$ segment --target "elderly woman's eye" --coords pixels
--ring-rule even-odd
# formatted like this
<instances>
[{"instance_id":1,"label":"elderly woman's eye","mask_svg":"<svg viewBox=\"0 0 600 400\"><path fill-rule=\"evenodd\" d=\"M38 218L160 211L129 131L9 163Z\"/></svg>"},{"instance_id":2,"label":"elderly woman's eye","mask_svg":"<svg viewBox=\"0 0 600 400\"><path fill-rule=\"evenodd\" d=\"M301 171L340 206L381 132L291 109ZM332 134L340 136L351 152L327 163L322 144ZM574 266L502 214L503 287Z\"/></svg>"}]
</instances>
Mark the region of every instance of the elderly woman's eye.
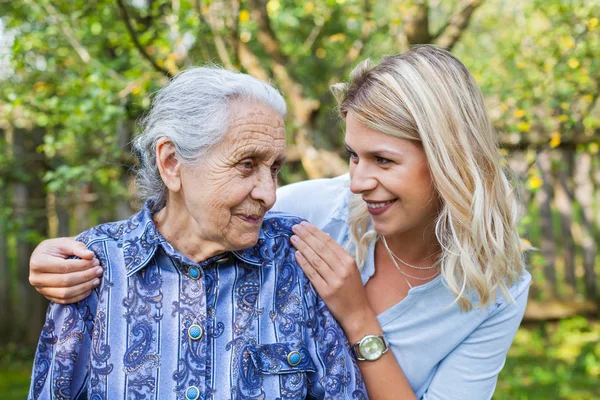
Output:
<instances>
[{"instance_id":1,"label":"elderly woman's eye","mask_svg":"<svg viewBox=\"0 0 600 400\"><path fill-rule=\"evenodd\" d=\"M254 162L252 161L244 161L239 164L239 165L241 169L250 171L251 170L254 168Z\"/></svg>"},{"instance_id":2,"label":"elderly woman's eye","mask_svg":"<svg viewBox=\"0 0 600 400\"><path fill-rule=\"evenodd\" d=\"M281 166L277 165L278 166L273 166L271 167L271 171L272 175L276 176L280 171L281 170Z\"/></svg>"}]
</instances>

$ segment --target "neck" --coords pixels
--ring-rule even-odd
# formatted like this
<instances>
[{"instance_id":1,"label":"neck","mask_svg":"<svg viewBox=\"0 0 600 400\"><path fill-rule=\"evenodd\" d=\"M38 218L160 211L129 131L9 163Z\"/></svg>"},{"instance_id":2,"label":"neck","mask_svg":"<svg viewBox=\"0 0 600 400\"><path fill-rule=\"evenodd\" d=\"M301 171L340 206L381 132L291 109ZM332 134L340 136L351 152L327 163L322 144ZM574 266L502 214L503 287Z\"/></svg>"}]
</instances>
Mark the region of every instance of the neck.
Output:
<instances>
[{"instance_id":1,"label":"neck","mask_svg":"<svg viewBox=\"0 0 600 400\"><path fill-rule=\"evenodd\" d=\"M385 236L386 241L391 251L397 256L408 263L422 267L426 267L431 265L437 261L441 255L442 249L437 239L433 230L416 234L412 232L408 232L401 234L391 235Z\"/></svg>"},{"instance_id":2,"label":"neck","mask_svg":"<svg viewBox=\"0 0 600 400\"><path fill-rule=\"evenodd\" d=\"M201 262L209 258L222 253L227 250L223 245L207 239L203 239L202 230L199 224L188 211L185 202L175 196L170 195L167 200L166 206L155 214L152 217L157 229L164 238L176 249L194 262Z\"/></svg>"}]
</instances>

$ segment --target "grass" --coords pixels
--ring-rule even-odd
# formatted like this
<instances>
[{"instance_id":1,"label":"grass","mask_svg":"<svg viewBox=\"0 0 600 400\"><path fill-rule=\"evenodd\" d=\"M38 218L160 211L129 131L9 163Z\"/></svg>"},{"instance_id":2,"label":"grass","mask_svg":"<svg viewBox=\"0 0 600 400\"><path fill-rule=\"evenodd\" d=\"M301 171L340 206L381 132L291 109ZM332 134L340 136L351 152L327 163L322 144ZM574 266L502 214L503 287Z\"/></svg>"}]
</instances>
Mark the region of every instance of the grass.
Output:
<instances>
[{"instance_id":1,"label":"grass","mask_svg":"<svg viewBox=\"0 0 600 400\"><path fill-rule=\"evenodd\" d=\"M522 326L517 334L499 378L494 400L555 400L590 400L600 399L600 323L579 316L561 321ZM26 399L29 383L33 350L10 345L0 348L0 397L6 400Z\"/></svg>"}]
</instances>

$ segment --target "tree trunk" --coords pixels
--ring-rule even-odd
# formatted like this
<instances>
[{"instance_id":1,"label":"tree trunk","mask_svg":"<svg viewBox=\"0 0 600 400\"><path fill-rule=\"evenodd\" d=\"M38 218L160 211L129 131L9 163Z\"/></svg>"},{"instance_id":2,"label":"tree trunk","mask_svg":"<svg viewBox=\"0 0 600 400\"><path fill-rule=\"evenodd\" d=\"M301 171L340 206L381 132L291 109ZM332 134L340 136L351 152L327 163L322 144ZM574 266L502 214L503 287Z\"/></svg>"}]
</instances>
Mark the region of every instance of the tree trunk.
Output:
<instances>
[{"instance_id":1,"label":"tree trunk","mask_svg":"<svg viewBox=\"0 0 600 400\"><path fill-rule=\"evenodd\" d=\"M59 193L55 193L55 207L57 219L57 233L58 237L70 236L70 222L69 205L71 196L67 195L63 195Z\"/></svg>"},{"instance_id":2,"label":"tree trunk","mask_svg":"<svg viewBox=\"0 0 600 400\"><path fill-rule=\"evenodd\" d=\"M15 210L15 220L22 223L23 228L17 240L17 272L16 301L13 306L12 324L14 339L18 342L28 346L34 346L37 342L44 319L47 302L29 283L29 258L36 243L32 242L31 236L47 237L46 202L45 186L41 179L43 174L44 167L43 156L36 151L43 142L44 131L40 129L35 129L31 131L15 130L14 141L14 156L27 176L26 180L15 185L14 196Z\"/></svg>"},{"instance_id":3,"label":"tree trunk","mask_svg":"<svg viewBox=\"0 0 600 400\"><path fill-rule=\"evenodd\" d=\"M10 305L9 284L11 280L9 265L8 248L7 242L8 236L7 216L4 212L9 208L7 202L9 191L5 185L0 192L0 279L0 304L3 304L0 308L0 338L3 342L7 340L9 336L9 327L11 326L10 313L9 314Z\"/></svg>"},{"instance_id":4,"label":"tree trunk","mask_svg":"<svg viewBox=\"0 0 600 400\"><path fill-rule=\"evenodd\" d=\"M594 238L593 222L593 185L591 179L592 154L587 153L581 153L577 160L575 174L575 196L581 208L581 245L583 253L584 280L586 295L589 299L597 299L596 275L595 271L596 245Z\"/></svg>"},{"instance_id":5,"label":"tree trunk","mask_svg":"<svg viewBox=\"0 0 600 400\"><path fill-rule=\"evenodd\" d=\"M130 145L133 135L133 127L136 122L128 120L123 120L118 126L117 131L119 148L122 149L123 154L131 154L131 145ZM116 219L121 220L128 219L132 214L132 208L130 204L130 196L133 190L127 190L127 194L124 196L120 196L117 201L116 210ZM122 170L120 180L121 186L128 189L132 188L132 176L130 172L131 168L127 167L127 169Z\"/></svg>"},{"instance_id":6,"label":"tree trunk","mask_svg":"<svg viewBox=\"0 0 600 400\"><path fill-rule=\"evenodd\" d=\"M551 181L551 162L549 152L546 150L538 154L537 161L537 165L541 174L543 182L542 186L536 194L536 199L540 212L540 249L544 259L544 266L543 268L545 280L545 287L552 295L556 296L556 278L555 261L556 257L555 248L555 243L552 224L552 219L551 204L553 195Z\"/></svg>"},{"instance_id":7,"label":"tree trunk","mask_svg":"<svg viewBox=\"0 0 600 400\"><path fill-rule=\"evenodd\" d=\"M575 262L575 244L571 228L572 228L573 206L571 199L573 198L573 184L572 180L574 157L574 152L568 149L557 152L557 156L560 166L557 172L557 179L555 179L555 202L560 215L562 256L564 263L565 282L568 288L569 294L574 294L577 290L576 285Z\"/></svg>"}]
</instances>

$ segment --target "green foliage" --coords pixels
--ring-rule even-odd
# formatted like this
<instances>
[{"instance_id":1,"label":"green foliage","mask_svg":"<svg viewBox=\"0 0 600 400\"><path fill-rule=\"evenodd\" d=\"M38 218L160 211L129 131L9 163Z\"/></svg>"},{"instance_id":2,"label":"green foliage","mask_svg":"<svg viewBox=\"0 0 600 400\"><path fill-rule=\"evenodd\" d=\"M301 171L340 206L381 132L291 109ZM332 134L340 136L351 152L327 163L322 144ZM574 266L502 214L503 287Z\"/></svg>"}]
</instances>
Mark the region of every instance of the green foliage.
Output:
<instances>
[{"instance_id":1,"label":"green foliage","mask_svg":"<svg viewBox=\"0 0 600 400\"><path fill-rule=\"evenodd\" d=\"M242 0L239 10L215 13L213 9L220 2L203 2L155 0L144 3L123 1L128 18L114 1L47 1L17 0L0 4L4 30L15 37L9 55L11 73L0 89L0 102L6 122L17 128L43 127L46 131L44 144L40 149L49 166L45 178L49 191L73 191L91 182L97 191L112 196L125 194L116 184L134 160L123 156L128 152L127 141L117 135L122 124L131 125L149 104L149 95L167 81L164 72L173 73L186 66L210 61L225 62L217 50L215 36L220 35L234 43L245 42L269 76L276 80L272 67L275 59L259 38L261 31L250 2ZM473 72L486 94L495 125L508 141L526 140L548 142L553 146L577 134L592 135L600 125L599 114L595 108L600 65L599 5L597 1L531 0L527 2L487 0L476 12L455 50ZM328 89L330 84L346 79L351 68L362 59L401 51L405 46L403 31L417 4L411 1L367 2L356 0L319 1L269 0L266 7L272 31L278 43L289 77L301 84L304 98L317 100L319 104L309 128L317 147L341 148L341 131L331 110L335 105ZM437 3L429 9L429 29L433 36L444 27L461 2L454 0ZM234 66L241 67L240 61L229 45L229 52ZM531 191L539 185L539 177L532 173ZM289 123L290 137L300 127ZM220 20L211 25L211 18Z\"/></svg>"},{"instance_id":2,"label":"green foliage","mask_svg":"<svg viewBox=\"0 0 600 400\"><path fill-rule=\"evenodd\" d=\"M575 400L596 399L600 396L600 388L597 383L600 375L600 324L596 321L590 321L581 316L556 323L544 323L537 326L523 327L518 331L499 380L494 399L526 399L530 400L541 399L571 399Z\"/></svg>"}]
</instances>

